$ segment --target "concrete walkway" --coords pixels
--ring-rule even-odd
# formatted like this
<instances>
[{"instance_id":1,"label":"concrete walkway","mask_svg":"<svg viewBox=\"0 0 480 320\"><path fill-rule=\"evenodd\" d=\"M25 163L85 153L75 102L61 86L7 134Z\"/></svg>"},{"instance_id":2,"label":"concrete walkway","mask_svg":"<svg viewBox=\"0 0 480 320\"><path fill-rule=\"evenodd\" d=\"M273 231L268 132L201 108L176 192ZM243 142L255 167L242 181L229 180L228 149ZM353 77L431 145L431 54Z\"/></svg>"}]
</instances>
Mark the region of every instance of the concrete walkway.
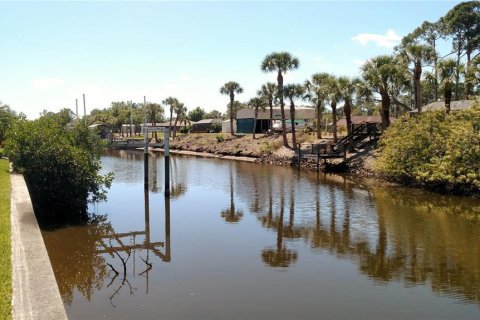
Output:
<instances>
[{"instance_id":1,"label":"concrete walkway","mask_svg":"<svg viewBox=\"0 0 480 320\"><path fill-rule=\"evenodd\" d=\"M11 173L11 230L13 285L13 319L67 319L65 311L51 265L33 209L28 190L22 175Z\"/></svg>"}]
</instances>

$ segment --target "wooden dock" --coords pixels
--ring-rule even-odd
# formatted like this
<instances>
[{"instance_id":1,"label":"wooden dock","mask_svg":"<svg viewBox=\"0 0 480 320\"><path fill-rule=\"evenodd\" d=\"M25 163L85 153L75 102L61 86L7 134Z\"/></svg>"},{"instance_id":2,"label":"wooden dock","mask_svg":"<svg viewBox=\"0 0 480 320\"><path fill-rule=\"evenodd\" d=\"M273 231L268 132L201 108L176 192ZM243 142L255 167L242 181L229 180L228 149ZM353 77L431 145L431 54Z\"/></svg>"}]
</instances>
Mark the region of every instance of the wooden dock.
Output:
<instances>
[{"instance_id":1,"label":"wooden dock","mask_svg":"<svg viewBox=\"0 0 480 320\"><path fill-rule=\"evenodd\" d=\"M317 171L319 170L322 160L324 165L328 165L328 160L337 159L342 159L341 163L347 163L349 159L349 155L351 151L360 146L371 142L376 143L381 132L380 126L377 124L369 124L363 124L359 126L348 135L340 140L336 143L330 141L314 144L308 144L298 145L296 150L298 162L298 167L300 168L302 160L315 160L317 165Z\"/></svg>"}]
</instances>

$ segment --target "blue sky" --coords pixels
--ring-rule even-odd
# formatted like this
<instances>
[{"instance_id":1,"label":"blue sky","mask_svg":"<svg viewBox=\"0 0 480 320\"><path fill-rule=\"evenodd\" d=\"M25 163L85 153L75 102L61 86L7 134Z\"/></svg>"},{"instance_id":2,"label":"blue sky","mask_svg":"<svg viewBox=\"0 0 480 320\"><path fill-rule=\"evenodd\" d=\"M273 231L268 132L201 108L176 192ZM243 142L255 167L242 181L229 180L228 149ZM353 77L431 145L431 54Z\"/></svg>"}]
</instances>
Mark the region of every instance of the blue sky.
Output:
<instances>
[{"instance_id":1,"label":"blue sky","mask_svg":"<svg viewBox=\"0 0 480 320\"><path fill-rule=\"evenodd\" d=\"M210 111L216 109L225 113L228 97L218 94L220 86L227 81L238 81L245 90L237 99L244 102L251 98L263 83L275 80L275 75L262 73L260 63L267 54L276 51L287 51L300 59L300 68L286 75L285 83L301 83L315 72L328 72L338 75L356 76L359 72L359 65L369 58L379 54L390 54L397 41L425 21L436 21L459 1L390 1L242 2L223 2L0 2L0 101L11 106L16 112L24 112L30 118L36 118L42 110L56 111L65 107L75 110L75 98L81 102L82 94L86 93L87 109L108 107L112 101L130 100L142 103L145 94L148 101L159 102L169 96L177 96L190 110L198 106Z\"/></svg>"}]
</instances>

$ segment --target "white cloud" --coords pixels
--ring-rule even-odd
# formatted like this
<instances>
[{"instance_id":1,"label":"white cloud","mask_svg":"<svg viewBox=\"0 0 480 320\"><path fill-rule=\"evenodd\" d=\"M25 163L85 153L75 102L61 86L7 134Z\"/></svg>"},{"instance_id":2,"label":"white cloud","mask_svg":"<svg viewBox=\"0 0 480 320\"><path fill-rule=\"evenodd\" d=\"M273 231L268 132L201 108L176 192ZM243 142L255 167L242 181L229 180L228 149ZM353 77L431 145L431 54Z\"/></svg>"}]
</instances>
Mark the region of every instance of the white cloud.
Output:
<instances>
[{"instance_id":1,"label":"white cloud","mask_svg":"<svg viewBox=\"0 0 480 320\"><path fill-rule=\"evenodd\" d=\"M386 47L390 48L395 46L400 42L401 38L394 30L389 29L385 35L365 33L360 34L352 38L352 40L356 41L365 46L370 42L374 42L377 46L382 47Z\"/></svg>"},{"instance_id":2,"label":"white cloud","mask_svg":"<svg viewBox=\"0 0 480 320\"><path fill-rule=\"evenodd\" d=\"M34 79L32 82L33 87L36 89L44 90L48 90L57 87L62 86L65 82L63 78L41 78L39 79Z\"/></svg>"}]
</instances>

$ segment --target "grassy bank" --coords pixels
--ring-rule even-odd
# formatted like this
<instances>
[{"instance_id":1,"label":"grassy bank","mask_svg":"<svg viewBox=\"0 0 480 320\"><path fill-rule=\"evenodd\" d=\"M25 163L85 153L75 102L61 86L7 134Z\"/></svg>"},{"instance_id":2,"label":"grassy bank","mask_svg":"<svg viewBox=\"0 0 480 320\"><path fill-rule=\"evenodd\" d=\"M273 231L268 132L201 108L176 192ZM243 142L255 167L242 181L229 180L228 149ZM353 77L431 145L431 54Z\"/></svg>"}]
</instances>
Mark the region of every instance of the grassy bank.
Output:
<instances>
[{"instance_id":1,"label":"grassy bank","mask_svg":"<svg viewBox=\"0 0 480 320\"><path fill-rule=\"evenodd\" d=\"M11 319L11 296L12 290L11 267L11 255L10 232L10 188L9 167L8 160L4 159L0 159L0 319Z\"/></svg>"}]
</instances>

